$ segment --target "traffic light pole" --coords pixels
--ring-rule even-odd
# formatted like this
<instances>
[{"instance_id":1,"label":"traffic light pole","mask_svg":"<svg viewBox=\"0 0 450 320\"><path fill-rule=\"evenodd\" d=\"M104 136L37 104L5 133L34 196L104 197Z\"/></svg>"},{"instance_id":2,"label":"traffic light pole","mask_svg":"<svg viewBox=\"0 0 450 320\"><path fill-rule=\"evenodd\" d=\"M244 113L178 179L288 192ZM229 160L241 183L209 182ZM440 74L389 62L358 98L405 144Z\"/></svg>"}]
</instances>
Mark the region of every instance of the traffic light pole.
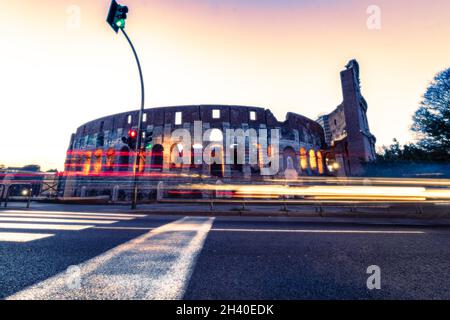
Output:
<instances>
[{"instance_id":1,"label":"traffic light pole","mask_svg":"<svg viewBox=\"0 0 450 320\"><path fill-rule=\"evenodd\" d=\"M137 172L139 165L141 145L142 143L142 123L144 110L145 100L145 95L144 82L142 70L140 62L136 51L132 42L127 34L122 27L121 30L130 45L135 57L137 64L139 72L141 85L141 107L139 113L138 127L137 132L138 132L135 151L135 160L133 168L133 174L134 180L133 184L132 205L133 210L137 208L138 192L138 176Z\"/></svg>"}]
</instances>

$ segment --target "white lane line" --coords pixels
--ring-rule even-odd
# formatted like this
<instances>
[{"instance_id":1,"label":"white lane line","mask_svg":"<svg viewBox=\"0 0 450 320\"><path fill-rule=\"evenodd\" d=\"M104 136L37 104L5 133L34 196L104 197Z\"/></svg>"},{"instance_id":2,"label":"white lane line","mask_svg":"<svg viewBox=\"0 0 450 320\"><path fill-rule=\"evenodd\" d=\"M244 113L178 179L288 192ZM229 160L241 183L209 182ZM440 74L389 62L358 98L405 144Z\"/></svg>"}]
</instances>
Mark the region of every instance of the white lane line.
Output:
<instances>
[{"instance_id":1,"label":"white lane line","mask_svg":"<svg viewBox=\"0 0 450 320\"><path fill-rule=\"evenodd\" d=\"M81 212L59 211L47 211L25 210L0 210L1 213L33 213L42 214L40 213L47 214L60 214L81 215L86 215L105 216L122 217L126 217L137 218L146 217L146 215L137 214L117 213L101 213Z\"/></svg>"},{"instance_id":2,"label":"white lane line","mask_svg":"<svg viewBox=\"0 0 450 320\"><path fill-rule=\"evenodd\" d=\"M83 224L87 223L92 224L111 224L116 223L119 221L109 220L102 220L80 219L70 219L48 218L24 218L4 217L0 217L0 221L3 222L29 222L42 223L40 222L49 223L78 223Z\"/></svg>"},{"instance_id":3,"label":"white lane line","mask_svg":"<svg viewBox=\"0 0 450 320\"><path fill-rule=\"evenodd\" d=\"M87 219L110 220L114 220L127 221L135 219L136 218L130 217L120 217L104 216L84 215L58 214L47 214L25 213L9 213L5 214L0 213L0 217L17 217L40 218L66 218L83 219Z\"/></svg>"},{"instance_id":4,"label":"white lane line","mask_svg":"<svg viewBox=\"0 0 450 320\"><path fill-rule=\"evenodd\" d=\"M11 296L6 299L19 300L26 299L30 300L99 299L132 299L136 300L161 299L182 299L196 263L198 256L202 249L207 235L211 228L214 218L196 217L187 217L155 229L139 237L79 265L81 286L73 290L69 285L74 275L68 275L64 272L26 289Z\"/></svg>"},{"instance_id":5,"label":"white lane line","mask_svg":"<svg viewBox=\"0 0 450 320\"><path fill-rule=\"evenodd\" d=\"M39 230L50 230L73 231L78 231L87 229L92 228L95 226L93 225L69 225L47 224L37 224L17 223L0 223L0 229L17 229L24 230L22 229Z\"/></svg>"},{"instance_id":6,"label":"white lane line","mask_svg":"<svg viewBox=\"0 0 450 320\"><path fill-rule=\"evenodd\" d=\"M149 231L155 229L155 228L146 227L148 228L142 227L115 227L109 226L105 227L101 226L97 226L92 229L110 230L120 230L127 231L131 230L138 231Z\"/></svg>"},{"instance_id":7,"label":"white lane line","mask_svg":"<svg viewBox=\"0 0 450 320\"><path fill-rule=\"evenodd\" d=\"M0 232L0 242L17 242L22 243L29 242L46 238L54 236L54 234L43 234L23 233L16 233Z\"/></svg>"},{"instance_id":8,"label":"white lane line","mask_svg":"<svg viewBox=\"0 0 450 320\"><path fill-rule=\"evenodd\" d=\"M266 229L231 229L219 228L211 229L211 232L252 232L275 233L304 233L335 234L426 234L422 231L401 231L379 230L308 230L310 229L300 230Z\"/></svg>"}]
</instances>

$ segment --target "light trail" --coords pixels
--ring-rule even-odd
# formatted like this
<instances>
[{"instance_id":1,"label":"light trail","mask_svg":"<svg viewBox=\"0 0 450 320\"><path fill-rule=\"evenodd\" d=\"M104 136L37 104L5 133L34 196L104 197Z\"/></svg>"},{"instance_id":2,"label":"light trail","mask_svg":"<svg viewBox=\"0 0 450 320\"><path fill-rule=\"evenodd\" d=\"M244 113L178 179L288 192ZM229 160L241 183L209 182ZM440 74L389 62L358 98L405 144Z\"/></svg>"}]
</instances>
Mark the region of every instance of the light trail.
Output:
<instances>
[{"instance_id":1,"label":"light trail","mask_svg":"<svg viewBox=\"0 0 450 320\"><path fill-rule=\"evenodd\" d=\"M272 199L276 197L283 199L291 197L299 197L308 200L334 200L349 201L353 200L358 201L402 201L421 202L431 200L450 200L450 189L428 189L424 187L373 186L326 186L297 186L275 185L220 185L195 184L191 185L180 185L179 189L190 189L219 192L233 192L233 198L266 199Z\"/></svg>"}]
</instances>

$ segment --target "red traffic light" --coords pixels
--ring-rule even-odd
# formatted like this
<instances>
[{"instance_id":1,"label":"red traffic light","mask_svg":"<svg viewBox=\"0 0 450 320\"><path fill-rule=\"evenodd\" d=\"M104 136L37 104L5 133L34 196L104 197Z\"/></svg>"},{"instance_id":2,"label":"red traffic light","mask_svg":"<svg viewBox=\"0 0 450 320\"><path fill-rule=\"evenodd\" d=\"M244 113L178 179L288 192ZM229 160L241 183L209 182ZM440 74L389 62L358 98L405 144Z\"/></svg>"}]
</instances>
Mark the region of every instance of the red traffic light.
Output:
<instances>
[{"instance_id":1,"label":"red traffic light","mask_svg":"<svg viewBox=\"0 0 450 320\"><path fill-rule=\"evenodd\" d=\"M130 129L128 132L128 137L132 139L135 139L137 136L137 131L133 129Z\"/></svg>"}]
</instances>

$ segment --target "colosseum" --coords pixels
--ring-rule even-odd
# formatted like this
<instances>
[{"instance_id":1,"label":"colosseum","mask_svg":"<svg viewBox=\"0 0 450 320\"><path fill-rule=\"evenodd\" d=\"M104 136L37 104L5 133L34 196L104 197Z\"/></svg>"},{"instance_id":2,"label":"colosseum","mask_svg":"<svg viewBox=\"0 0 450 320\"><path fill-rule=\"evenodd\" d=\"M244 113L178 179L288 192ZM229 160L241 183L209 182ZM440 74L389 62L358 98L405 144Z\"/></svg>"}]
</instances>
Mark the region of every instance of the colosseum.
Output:
<instances>
[{"instance_id":1,"label":"colosseum","mask_svg":"<svg viewBox=\"0 0 450 320\"><path fill-rule=\"evenodd\" d=\"M80 126L72 136L67 154L62 190L65 197L82 197L104 195L123 200L129 199L135 171L138 177L140 186L140 198L151 197L158 183L174 181L197 182L249 182L302 177L336 175L345 176L362 174L362 165L375 157L374 149L375 139L369 130L367 118L367 104L361 94L359 80L359 66L353 59L341 73L344 101L331 114L322 116L316 121L295 113L288 113L284 121L277 120L270 110L258 107L219 105L198 105L165 107L146 109L143 114L142 123L143 148L137 153L127 142L128 133L138 129L139 111L132 111L100 118ZM262 161L259 150L256 163L251 161L249 132L259 132L266 129L268 146L267 155L278 161L278 169L270 175L264 175L260 172L273 162ZM226 144L224 134L232 129L247 133L244 143L246 147L242 162L238 162L238 144ZM179 129L183 129L194 137L200 132L204 140L184 144L174 139L172 133ZM206 153L214 158L230 154L233 161L217 161L210 163L202 160ZM276 150L271 149L271 132L277 132L278 144ZM179 157L193 160L183 162L175 161Z\"/></svg>"}]
</instances>

